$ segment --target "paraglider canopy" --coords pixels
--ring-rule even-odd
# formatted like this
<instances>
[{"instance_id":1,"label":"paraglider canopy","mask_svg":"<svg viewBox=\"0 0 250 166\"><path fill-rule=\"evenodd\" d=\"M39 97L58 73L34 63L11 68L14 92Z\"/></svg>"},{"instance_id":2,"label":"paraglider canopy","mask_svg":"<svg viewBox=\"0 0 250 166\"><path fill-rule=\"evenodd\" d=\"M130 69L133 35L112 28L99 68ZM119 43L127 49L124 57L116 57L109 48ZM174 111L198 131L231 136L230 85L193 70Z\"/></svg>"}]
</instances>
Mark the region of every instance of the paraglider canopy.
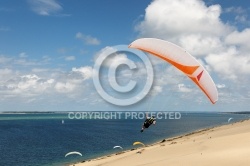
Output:
<instances>
[{"instance_id":1,"label":"paraglider canopy","mask_svg":"<svg viewBox=\"0 0 250 166\"><path fill-rule=\"evenodd\" d=\"M73 151L68 153L64 156L66 157L70 155L75 154L82 156L83 155L79 152Z\"/></svg>"},{"instance_id":2,"label":"paraglider canopy","mask_svg":"<svg viewBox=\"0 0 250 166\"><path fill-rule=\"evenodd\" d=\"M228 124L232 119L234 118L229 118L228 120Z\"/></svg>"},{"instance_id":3,"label":"paraglider canopy","mask_svg":"<svg viewBox=\"0 0 250 166\"><path fill-rule=\"evenodd\" d=\"M113 149L118 148L123 149L121 146L114 146Z\"/></svg>"},{"instance_id":4,"label":"paraglider canopy","mask_svg":"<svg viewBox=\"0 0 250 166\"><path fill-rule=\"evenodd\" d=\"M134 147L136 145L141 145L145 146L146 145L141 142L135 142L133 143Z\"/></svg>"},{"instance_id":5,"label":"paraglider canopy","mask_svg":"<svg viewBox=\"0 0 250 166\"><path fill-rule=\"evenodd\" d=\"M147 52L164 60L168 62L188 76L194 83L198 85L198 86L205 94L210 100L214 105L218 99L218 94L217 89L210 75L209 74L201 64L191 55L185 50L182 48L170 42L158 39L152 38L142 38L137 40L136 40L129 45L130 48L134 48Z\"/></svg>"}]
</instances>

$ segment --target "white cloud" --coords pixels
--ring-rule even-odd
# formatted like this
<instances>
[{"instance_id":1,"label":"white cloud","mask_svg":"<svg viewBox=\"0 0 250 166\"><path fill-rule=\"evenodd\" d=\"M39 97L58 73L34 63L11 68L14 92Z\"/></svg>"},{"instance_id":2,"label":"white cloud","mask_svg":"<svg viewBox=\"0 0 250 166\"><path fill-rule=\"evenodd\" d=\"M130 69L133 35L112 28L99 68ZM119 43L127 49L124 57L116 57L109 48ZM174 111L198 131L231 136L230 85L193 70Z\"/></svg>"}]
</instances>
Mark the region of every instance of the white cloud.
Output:
<instances>
[{"instance_id":1,"label":"white cloud","mask_svg":"<svg viewBox=\"0 0 250 166\"><path fill-rule=\"evenodd\" d=\"M0 69L0 83L3 82L3 83L7 80L12 78L15 73L10 69L8 68L2 68L4 69Z\"/></svg>"},{"instance_id":2,"label":"white cloud","mask_svg":"<svg viewBox=\"0 0 250 166\"><path fill-rule=\"evenodd\" d=\"M44 68L35 68L28 74L23 74L20 72L15 72L8 68L0 69L0 89L1 101L6 101L15 98L24 102L31 101L37 101L43 98L47 98L48 96L61 97L65 95L70 98L78 100L79 97L86 95L85 91L89 89L86 88L90 85L88 81L92 76L92 68L88 66L77 68L72 68L72 70L67 72L67 71L63 72L58 70L52 69L52 70Z\"/></svg>"},{"instance_id":3,"label":"white cloud","mask_svg":"<svg viewBox=\"0 0 250 166\"><path fill-rule=\"evenodd\" d=\"M249 46L250 40L250 28L248 28L244 29L242 32L236 31L234 31L227 36L226 36L225 40L226 44L232 45L236 45L240 47L245 51L245 50L249 52L250 50L250 44Z\"/></svg>"},{"instance_id":4,"label":"white cloud","mask_svg":"<svg viewBox=\"0 0 250 166\"><path fill-rule=\"evenodd\" d=\"M235 81L239 79L245 78L244 74L245 75L249 75L250 73L250 56L248 55L245 56L239 53L235 47L232 47L228 49L227 52L224 52L216 54L212 54L208 55L205 59L208 64L213 68L213 70L221 76L221 78L234 80Z\"/></svg>"},{"instance_id":5,"label":"white cloud","mask_svg":"<svg viewBox=\"0 0 250 166\"><path fill-rule=\"evenodd\" d=\"M8 75L12 73L12 70L11 70L7 68L3 68L5 69L0 69L0 77L2 77L4 75Z\"/></svg>"},{"instance_id":6,"label":"white cloud","mask_svg":"<svg viewBox=\"0 0 250 166\"><path fill-rule=\"evenodd\" d=\"M103 65L110 68L112 67L112 64L121 64L129 60L128 59L128 58L126 54L115 54L115 55L108 58L104 61Z\"/></svg>"},{"instance_id":7,"label":"white cloud","mask_svg":"<svg viewBox=\"0 0 250 166\"><path fill-rule=\"evenodd\" d=\"M191 92L192 90L193 89L189 88L184 84L178 84L178 88L180 92Z\"/></svg>"},{"instance_id":8,"label":"white cloud","mask_svg":"<svg viewBox=\"0 0 250 166\"><path fill-rule=\"evenodd\" d=\"M55 86L55 90L56 88L57 92L64 93L68 93L73 91L74 89L75 91L76 85L70 82L62 83L64 82L57 82Z\"/></svg>"},{"instance_id":9,"label":"white cloud","mask_svg":"<svg viewBox=\"0 0 250 166\"><path fill-rule=\"evenodd\" d=\"M153 87L150 92L150 94L154 96L162 92L162 87L160 86L153 86Z\"/></svg>"},{"instance_id":10,"label":"white cloud","mask_svg":"<svg viewBox=\"0 0 250 166\"><path fill-rule=\"evenodd\" d=\"M224 49L222 44L220 38L216 36L206 36L199 34L189 34L191 35L181 36L180 35L179 41L180 45L186 49L191 54L197 56L205 56L209 53L213 52L217 52L221 50L222 49Z\"/></svg>"},{"instance_id":11,"label":"white cloud","mask_svg":"<svg viewBox=\"0 0 250 166\"><path fill-rule=\"evenodd\" d=\"M246 23L244 24L248 23L249 25L249 23L248 19L246 15L237 15L235 18L235 20L241 23Z\"/></svg>"},{"instance_id":12,"label":"white cloud","mask_svg":"<svg viewBox=\"0 0 250 166\"><path fill-rule=\"evenodd\" d=\"M30 71L32 71L32 73L36 73L47 72L49 71L49 69L43 68L34 68Z\"/></svg>"},{"instance_id":13,"label":"white cloud","mask_svg":"<svg viewBox=\"0 0 250 166\"><path fill-rule=\"evenodd\" d=\"M12 58L8 57L4 55L0 55L0 64L5 64L10 62L11 60L12 62Z\"/></svg>"},{"instance_id":14,"label":"white cloud","mask_svg":"<svg viewBox=\"0 0 250 166\"><path fill-rule=\"evenodd\" d=\"M199 56L204 57L211 53L215 53L222 52L227 50L227 43L224 43L224 38L236 28L234 27L222 22L220 18L221 13L222 13L220 5L215 5L207 6L203 1L197 0L192 0L188 1L178 0L174 1L170 0L155 0L147 7L145 15L143 20L136 26L136 30L140 33L140 37L153 37L162 39L173 42L183 47L194 56Z\"/></svg>"},{"instance_id":15,"label":"white cloud","mask_svg":"<svg viewBox=\"0 0 250 166\"><path fill-rule=\"evenodd\" d=\"M18 59L13 59L13 64L24 66L34 66L41 65L41 62L32 60L29 60L22 58Z\"/></svg>"},{"instance_id":16,"label":"white cloud","mask_svg":"<svg viewBox=\"0 0 250 166\"><path fill-rule=\"evenodd\" d=\"M231 14L230 17L234 16L235 22L236 23L248 24L249 25L248 15L248 11L247 10L249 9L245 9L242 7L236 7L232 6L234 7L225 8L224 11L223 9L224 13L229 14L227 13Z\"/></svg>"},{"instance_id":17,"label":"white cloud","mask_svg":"<svg viewBox=\"0 0 250 166\"><path fill-rule=\"evenodd\" d=\"M89 35L82 34L81 32L78 32L75 37L78 39L83 41L85 43L83 44L92 45L99 45L101 43L100 40L96 38Z\"/></svg>"},{"instance_id":18,"label":"white cloud","mask_svg":"<svg viewBox=\"0 0 250 166\"><path fill-rule=\"evenodd\" d=\"M98 57L104 57L111 52L115 52L118 50L112 47L108 46L104 48L97 52L94 57L94 61L96 61Z\"/></svg>"},{"instance_id":19,"label":"white cloud","mask_svg":"<svg viewBox=\"0 0 250 166\"><path fill-rule=\"evenodd\" d=\"M62 6L56 1L58 0L28 0L28 2L31 8L36 14L40 15L47 16L58 13L63 10Z\"/></svg>"},{"instance_id":20,"label":"white cloud","mask_svg":"<svg viewBox=\"0 0 250 166\"><path fill-rule=\"evenodd\" d=\"M140 33L141 36L152 37L156 37L168 40L176 41L181 36L191 35L197 34L201 34L205 36L209 35L218 35L225 34L230 28L222 23L219 17L221 13L221 7L218 5L214 5L207 7L203 1L197 0L188 0L190 1L178 0L174 1L170 0L155 0L147 7L144 19L136 28Z\"/></svg>"},{"instance_id":21,"label":"white cloud","mask_svg":"<svg viewBox=\"0 0 250 166\"><path fill-rule=\"evenodd\" d=\"M25 88L23 89L27 89L29 88L35 90L33 91L37 93L37 95L39 95L44 92L44 91L52 88L55 81L54 79L44 79L37 77L39 76L33 75L27 75L22 78L23 81L19 82L18 86L20 89Z\"/></svg>"},{"instance_id":22,"label":"white cloud","mask_svg":"<svg viewBox=\"0 0 250 166\"><path fill-rule=\"evenodd\" d=\"M80 73L83 77L85 79L90 79L91 78L93 73L92 72L92 67L88 66L83 67L77 68L72 68L72 71L75 72Z\"/></svg>"},{"instance_id":23,"label":"white cloud","mask_svg":"<svg viewBox=\"0 0 250 166\"><path fill-rule=\"evenodd\" d=\"M51 59L49 56L43 56L42 60L34 59L30 59L26 58L29 56L24 52L21 52L18 56L14 56L2 55L0 53L0 63L2 66L3 67L8 67L12 66L14 69L17 65L20 66L25 67L36 66L40 66L48 63Z\"/></svg>"},{"instance_id":24,"label":"white cloud","mask_svg":"<svg viewBox=\"0 0 250 166\"><path fill-rule=\"evenodd\" d=\"M35 87L37 82L40 78L36 75L23 75L25 76L21 76L21 80L18 84L17 87L22 90L27 89L31 87Z\"/></svg>"},{"instance_id":25,"label":"white cloud","mask_svg":"<svg viewBox=\"0 0 250 166\"><path fill-rule=\"evenodd\" d=\"M215 54L223 52L227 50L227 45L223 41L226 36L235 28L223 23L220 18L221 12L221 7L217 5L206 6L205 2L198 0L192 0L188 1L178 0L174 1L170 0L155 0L147 7L145 15L144 20L139 23L136 27L140 37L154 37L173 42L178 45L179 45L185 49L194 56L203 58L212 53ZM211 69L208 65L206 68Z\"/></svg>"},{"instance_id":26,"label":"white cloud","mask_svg":"<svg viewBox=\"0 0 250 166\"><path fill-rule=\"evenodd\" d=\"M19 55L20 58L25 58L29 56L25 53L25 52L21 52Z\"/></svg>"},{"instance_id":27,"label":"white cloud","mask_svg":"<svg viewBox=\"0 0 250 166\"><path fill-rule=\"evenodd\" d=\"M155 0L146 8L143 20L136 25L135 30L140 33L138 37L149 37L158 38L169 41L181 46L198 59L210 73L215 82L228 81L227 83L238 90L231 93L239 93L244 96L249 90L242 91L241 88L250 83L250 58L249 54L250 48L250 31L248 27L240 31L235 25L239 22L233 23L227 20L225 21L221 19L222 12L227 13L234 13L238 15L234 18L242 21L247 19L246 12L242 7L238 8L233 7L233 8L222 9L220 5L206 5L204 1L198 0L191 0L187 1L183 0ZM155 79L154 84L164 88L168 87L173 88L172 91L175 90L174 86L178 85L178 90L183 92L196 91L189 94L189 97L196 92L197 88L187 87L184 80L189 79L185 76L181 77L182 73L176 72L171 65L167 66L165 71L161 71L158 67L162 65L157 59L153 61L156 66ZM225 89L222 84L217 84L217 86L220 90ZM233 89L226 89L229 91ZM229 92L225 93L223 94L229 94Z\"/></svg>"},{"instance_id":28,"label":"white cloud","mask_svg":"<svg viewBox=\"0 0 250 166\"><path fill-rule=\"evenodd\" d=\"M104 56L109 55L103 62L101 65L101 69L102 67L114 70L119 73L119 76L116 77L120 79L118 80L129 80L133 77L134 78L140 78L144 77L146 78L147 71L144 64L141 61L132 59L135 58L139 58L137 57L126 53L120 52L115 48L107 46L97 53L94 58L95 62L98 58L106 57ZM129 66L126 65L132 62L131 65L135 64L134 65L135 69L130 69ZM110 56L109 54L112 52L112 53Z\"/></svg>"},{"instance_id":29,"label":"white cloud","mask_svg":"<svg viewBox=\"0 0 250 166\"><path fill-rule=\"evenodd\" d=\"M67 56L66 58L65 56L65 61L74 61L75 60L75 56Z\"/></svg>"},{"instance_id":30,"label":"white cloud","mask_svg":"<svg viewBox=\"0 0 250 166\"><path fill-rule=\"evenodd\" d=\"M226 86L225 84L216 84L216 87L220 89L223 88L227 87Z\"/></svg>"},{"instance_id":31,"label":"white cloud","mask_svg":"<svg viewBox=\"0 0 250 166\"><path fill-rule=\"evenodd\" d=\"M34 74L22 75L23 76L14 75L13 73L12 78L10 78L2 81L0 93L2 97L2 100L5 99L9 98L18 97L21 99L37 96L39 96L45 92L45 91L49 92L53 86L54 80L52 79L43 79Z\"/></svg>"},{"instance_id":32,"label":"white cloud","mask_svg":"<svg viewBox=\"0 0 250 166\"><path fill-rule=\"evenodd\" d=\"M219 79L240 80L246 83L249 79L250 69L250 58L249 54L250 48L250 32L249 27L240 31L234 26L222 21L221 18L222 10L220 5L213 5L207 6L202 0L191 0L187 1L183 0L155 0L146 8L144 18L136 27L136 29L139 33L139 37L153 37L173 42L184 48L193 55L200 58L199 60L203 62L202 64L208 69L210 73L219 75ZM244 14L246 9L232 7L234 8L227 8L224 12L233 12L239 14Z\"/></svg>"},{"instance_id":33,"label":"white cloud","mask_svg":"<svg viewBox=\"0 0 250 166\"><path fill-rule=\"evenodd\" d=\"M119 51L114 48L109 46L108 46L102 49L98 52L97 53L94 58L95 62L98 58L106 57L101 65L105 67L109 67L110 68L112 64L121 64L123 62L128 60L128 58L126 54L120 53L116 51ZM112 53L114 54L110 55L108 54Z\"/></svg>"},{"instance_id":34,"label":"white cloud","mask_svg":"<svg viewBox=\"0 0 250 166\"><path fill-rule=\"evenodd\" d=\"M92 78L92 67L88 66L83 66L85 67L75 68L75 67L68 73L66 73L62 75L57 76L58 78L56 79L55 88L56 92L67 94L68 97L73 98L78 98L79 96L83 96L87 86L90 85L86 82L91 78Z\"/></svg>"},{"instance_id":35,"label":"white cloud","mask_svg":"<svg viewBox=\"0 0 250 166\"><path fill-rule=\"evenodd\" d=\"M229 8L225 8L223 11L226 13L234 13L239 14L246 13L246 10L241 7L227 7Z\"/></svg>"}]
</instances>

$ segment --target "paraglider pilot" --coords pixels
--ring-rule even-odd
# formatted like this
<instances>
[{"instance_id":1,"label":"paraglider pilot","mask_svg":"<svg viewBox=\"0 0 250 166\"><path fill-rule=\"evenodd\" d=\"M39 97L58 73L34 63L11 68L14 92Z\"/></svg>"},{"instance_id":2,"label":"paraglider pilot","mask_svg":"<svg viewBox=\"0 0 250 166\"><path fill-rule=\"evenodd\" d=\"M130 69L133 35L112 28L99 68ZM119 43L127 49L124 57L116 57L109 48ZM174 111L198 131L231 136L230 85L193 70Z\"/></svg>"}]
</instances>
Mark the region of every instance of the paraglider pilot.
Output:
<instances>
[{"instance_id":1,"label":"paraglider pilot","mask_svg":"<svg viewBox=\"0 0 250 166\"><path fill-rule=\"evenodd\" d=\"M156 124L156 120L154 116L150 117L148 117L147 113L146 115L146 119L143 124L142 127L141 132L143 132L146 127L147 129L150 125L154 124L155 125Z\"/></svg>"}]
</instances>

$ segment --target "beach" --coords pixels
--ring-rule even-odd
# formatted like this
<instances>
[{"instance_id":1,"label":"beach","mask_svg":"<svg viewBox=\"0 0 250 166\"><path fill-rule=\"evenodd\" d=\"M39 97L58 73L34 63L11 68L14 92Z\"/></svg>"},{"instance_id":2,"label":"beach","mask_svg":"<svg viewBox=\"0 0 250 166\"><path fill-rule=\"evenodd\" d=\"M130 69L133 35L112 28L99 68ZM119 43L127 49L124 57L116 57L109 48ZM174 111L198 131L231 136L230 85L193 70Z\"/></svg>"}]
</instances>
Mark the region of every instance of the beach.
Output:
<instances>
[{"instance_id":1,"label":"beach","mask_svg":"<svg viewBox=\"0 0 250 166\"><path fill-rule=\"evenodd\" d=\"M221 126L196 131L188 134L166 139L151 145L146 145L146 147L142 147L126 151L119 154L114 154L90 160L83 161L80 163L70 165L72 166L128 166L141 166L139 165L147 166L154 165L159 166L172 165L170 166L188 165L197 166L225 165L229 166L242 165L249 165L250 161L250 119Z\"/></svg>"}]
</instances>

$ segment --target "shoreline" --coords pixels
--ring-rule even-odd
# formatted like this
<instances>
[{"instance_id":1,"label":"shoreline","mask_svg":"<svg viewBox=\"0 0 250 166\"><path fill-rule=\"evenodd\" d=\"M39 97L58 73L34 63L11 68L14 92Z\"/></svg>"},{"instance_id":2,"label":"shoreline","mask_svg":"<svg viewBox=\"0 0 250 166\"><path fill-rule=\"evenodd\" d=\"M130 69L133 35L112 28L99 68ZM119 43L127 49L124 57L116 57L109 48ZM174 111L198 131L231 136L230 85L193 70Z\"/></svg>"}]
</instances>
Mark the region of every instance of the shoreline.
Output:
<instances>
[{"instance_id":1,"label":"shoreline","mask_svg":"<svg viewBox=\"0 0 250 166\"><path fill-rule=\"evenodd\" d=\"M187 140L193 139L193 143L195 143L195 141L194 137L195 137L206 134L207 135L214 132L214 131L223 130L223 128L231 128L228 126L238 125L244 123L249 123L250 125L250 120L246 119L247 120L242 120L237 122L210 127L202 129L196 130L192 132L168 138L163 139L162 141L158 141L154 143L147 145L144 147L134 148L116 153L110 154L111 155L106 155L91 159L84 160L80 162L70 164L70 166L85 166L106 165L116 165L116 163L119 163L119 165L123 165L122 161L129 160L132 158L132 162L135 155L139 154L143 154L147 152L152 151L160 147L164 147L178 144L179 145L183 143L184 144L188 142ZM134 165L140 165L140 159L138 163L137 161ZM209 136L211 137L208 137L208 140L212 140L213 137ZM155 154L160 152L156 150ZM155 161L151 161L150 163L157 162ZM128 164L123 164L126 165ZM143 164L146 165L148 164Z\"/></svg>"}]
</instances>

